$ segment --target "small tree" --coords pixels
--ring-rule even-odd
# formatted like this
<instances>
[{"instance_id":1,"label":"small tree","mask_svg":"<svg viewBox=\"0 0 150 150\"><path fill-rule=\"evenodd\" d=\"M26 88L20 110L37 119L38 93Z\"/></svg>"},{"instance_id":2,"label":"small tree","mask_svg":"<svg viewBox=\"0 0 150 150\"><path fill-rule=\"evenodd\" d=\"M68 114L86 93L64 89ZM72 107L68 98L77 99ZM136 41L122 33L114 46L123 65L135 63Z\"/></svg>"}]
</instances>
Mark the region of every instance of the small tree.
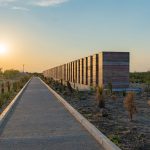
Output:
<instances>
[{"instance_id":1,"label":"small tree","mask_svg":"<svg viewBox=\"0 0 150 150\"><path fill-rule=\"evenodd\" d=\"M124 106L128 112L130 121L132 121L133 115L134 114L138 111L137 110L134 99L135 99L134 96L135 98L135 94L133 92L129 92L125 98L124 102Z\"/></svg>"},{"instance_id":2,"label":"small tree","mask_svg":"<svg viewBox=\"0 0 150 150\"><path fill-rule=\"evenodd\" d=\"M103 88L101 87L97 87L96 94L96 100L99 108L105 108L105 104L103 92Z\"/></svg>"},{"instance_id":3,"label":"small tree","mask_svg":"<svg viewBox=\"0 0 150 150\"><path fill-rule=\"evenodd\" d=\"M101 87L97 87L96 92L96 101L99 108L100 108L101 116L105 117L109 115L107 113L106 110L104 110L105 106L105 102L104 97L103 88Z\"/></svg>"}]
</instances>

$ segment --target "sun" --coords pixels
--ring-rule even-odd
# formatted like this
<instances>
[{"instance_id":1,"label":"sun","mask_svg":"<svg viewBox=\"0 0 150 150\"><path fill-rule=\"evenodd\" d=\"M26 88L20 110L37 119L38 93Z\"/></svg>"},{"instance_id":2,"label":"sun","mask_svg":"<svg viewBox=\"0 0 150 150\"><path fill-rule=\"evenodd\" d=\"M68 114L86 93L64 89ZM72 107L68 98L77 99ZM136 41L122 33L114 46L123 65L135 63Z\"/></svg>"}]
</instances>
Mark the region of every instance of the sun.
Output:
<instances>
[{"instance_id":1,"label":"sun","mask_svg":"<svg viewBox=\"0 0 150 150\"><path fill-rule=\"evenodd\" d=\"M7 53L8 49L8 45L4 44L5 43L0 43L0 55L5 54Z\"/></svg>"}]
</instances>

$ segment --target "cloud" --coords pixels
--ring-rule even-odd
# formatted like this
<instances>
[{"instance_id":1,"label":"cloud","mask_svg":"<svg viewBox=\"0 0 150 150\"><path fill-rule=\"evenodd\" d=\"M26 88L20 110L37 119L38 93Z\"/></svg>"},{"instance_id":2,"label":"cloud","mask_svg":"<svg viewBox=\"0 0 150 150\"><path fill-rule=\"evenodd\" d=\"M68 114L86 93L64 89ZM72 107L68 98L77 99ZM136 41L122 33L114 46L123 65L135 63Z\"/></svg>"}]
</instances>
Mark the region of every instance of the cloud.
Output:
<instances>
[{"instance_id":1,"label":"cloud","mask_svg":"<svg viewBox=\"0 0 150 150\"><path fill-rule=\"evenodd\" d=\"M15 10L25 11L29 11L29 9L24 7L13 6L12 9Z\"/></svg>"},{"instance_id":2,"label":"cloud","mask_svg":"<svg viewBox=\"0 0 150 150\"><path fill-rule=\"evenodd\" d=\"M9 2L13 2L17 0L0 0L0 4L1 3L7 2L5 3Z\"/></svg>"},{"instance_id":3,"label":"cloud","mask_svg":"<svg viewBox=\"0 0 150 150\"><path fill-rule=\"evenodd\" d=\"M45 7L58 5L64 3L68 1L69 0L36 0L33 4L38 6Z\"/></svg>"},{"instance_id":4,"label":"cloud","mask_svg":"<svg viewBox=\"0 0 150 150\"><path fill-rule=\"evenodd\" d=\"M44 7L55 6L66 2L70 0L0 0L0 6L11 6L10 8L14 10L20 10L27 11L30 10L26 7L32 5L40 7Z\"/></svg>"},{"instance_id":5,"label":"cloud","mask_svg":"<svg viewBox=\"0 0 150 150\"><path fill-rule=\"evenodd\" d=\"M10 3L16 2L16 0L0 0L0 6L7 5Z\"/></svg>"}]
</instances>

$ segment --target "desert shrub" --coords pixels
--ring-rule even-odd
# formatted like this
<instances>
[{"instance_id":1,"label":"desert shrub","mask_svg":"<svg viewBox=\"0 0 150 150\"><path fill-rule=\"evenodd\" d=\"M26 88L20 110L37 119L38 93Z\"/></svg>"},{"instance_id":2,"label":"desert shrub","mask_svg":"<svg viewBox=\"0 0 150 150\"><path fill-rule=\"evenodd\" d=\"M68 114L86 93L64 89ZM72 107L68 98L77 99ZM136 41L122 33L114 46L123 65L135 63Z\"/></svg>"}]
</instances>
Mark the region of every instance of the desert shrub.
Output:
<instances>
[{"instance_id":1,"label":"desert shrub","mask_svg":"<svg viewBox=\"0 0 150 150\"><path fill-rule=\"evenodd\" d=\"M111 95L112 93L112 91L113 87L111 82L109 82L107 86L110 93Z\"/></svg>"},{"instance_id":2,"label":"desert shrub","mask_svg":"<svg viewBox=\"0 0 150 150\"><path fill-rule=\"evenodd\" d=\"M17 89L23 88L22 87L21 82L19 81L17 81Z\"/></svg>"},{"instance_id":3,"label":"desert shrub","mask_svg":"<svg viewBox=\"0 0 150 150\"><path fill-rule=\"evenodd\" d=\"M78 100L81 100L81 94L77 86L75 93L76 96Z\"/></svg>"},{"instance_id":4,"label":"desert shrub","mask_svg":"<svg viewBox=\"0 0 150 150\"><path fill-rule=\"evenodd\" d=\"M63 85L63 79L60 79L60 84Z\"/></svg>"},{"instance_id":5,"label":"desert shrub","mask_svg":"<svg viewBox=\"0 0 150 150\"><path fill-rule=\"evenodd\" d=\"M11 87L9 80L8 82L7 80L6 85L8 92L10 92L10 85Z\"/></svg>"},{"instance_id":6,"label":"desert shrub","mask_svg":"<svg viewBox=\"0 0 150 150\"><path fill-rule=\"evenodd\" d=\"M20 80L19 83L20 81L20 88L21 88L25 85L28 80L29 80L30 76L26 75L27 76L23 76Z\"/></svg>"},{"instance_id":7,"label":"desert shrub","mask_svg":"<svg viewBox=\"0 0 150 150\"><path fill-rule=\"evenodd\" d=\"M150 84L146 84L146 88L145 86L144 91L145 92L147 93L147 97L150 93Z\"/></svg>"},{"instance_id":8,"label":"desert shrub","mask_svg":"<svg viewBox=\"0 0 150 150\"><path fill-rule=\"evenodd\" d=\"M150 71L146 71L148 72L138 72L130 73L130 81L134 83L145 83L149 82L150 84Z\"/></svg>"},{"instance_id":9,"label":"desert shrub","mask_svg":"<svg viewBox=\"0 0 150 150\"><path fill-rule=\"evenodd\" d=\"M66 91L66 85L62 85L63 92L64 91Z\"/></svg>"},{"instance_id":10,"label":"desert shrub","mask_svg":"<svg viewBox=\"0 0 150 150\"><path fill-rule=\"evenodd\" d=\"M44 77L43 75L43 79L46 84L47 82L47 77Z\"/></svg>"},{"instance_id":11,"label":"desert shrub","mask_svg":"<svg viewBox=\"0 0 150 150\"><path fill-rule=\"evenodd\" d=\"M19 89L22 89L24 84L20 82L19 83Z\"/></svg>"},{"instance_id":12,"label":"desert shrub","mask_svg":"<svg viewBox=\"0 0 150 150\"><path fill-rule=\"evenodd\" d=\"M53 80L52 78L47 78L47 84L50 85L52 84Z\"/></svg>"},{"instance_id":13,"label":"desert shrub","mask_svg":"<svg viewBox=\"0 0 150 150\"><path fill-rule=\"evenodd\" d=\"M6 102L7 101L10 99L12 93L11 92L7 93L9 92L5 93L4 93L0 95L0 108L2 108L2 107Z\"/></svg>"},{"instance_id":14,"label":"desert shrub","mask_svg":"<svg viewBox=\"0 0 150 150\"><path fill-rule=\"evenodd\" d=\"M18 77L22 75L21 74L18 70L9 69L11 70L5 70L3 74L5 78L9 79L13 79Z\"/></svg>"},{"instance_id":15,"label":"desert shrub","mask_svg":"<svg viewBox=\"0 0 150 150\"><path fill-rule=\"evenodd\" d=\"M54 81L53 88L54 86L54 89L59 91L60 89L60 85L59 81Z\"/></svg>"},{"instance_id":16,"label":"desert shrub","mask_svg":"<svg viewBox=\"0 0 150 150\"><path fill-rule=\"evenodd\" d=\"M129 92L125 98L124 102L124 106L128 112L130 121L132 121L133 115L134 114L138 111L137 110L134 99L135 98L135 94L133 92Z\"/></svg>"},{"instance_id":17,"label":"desert shrub","mask_svg":"<svg viewBox=\"0 0 150 150\"><path fill-rule=\"evenodd\" d=\"M24 77L20 79L21 84L25 84L25 83L27 79Z\"/></svg>"},{"instance_id":18,"label":"desert shrub","mask_svg":"<svg viewBox=\"0 0 150 150\"><path fill-rule=\"evenodd\" d=\"M67 81L67 87L70 93L73 93L73 88L72 88L70 83L71 82Z\"/></svg>"},{"instance_id":19,"label":"desert shrub","mask_svg":"<svg viewBox=\"0 0 150 150\"><path fill-rule=\"evenodd\" d=\"M98 105L99 108L105 108L105 102L104 98L103 89L102 87L97 87L96 92L96 101Z\"/></svg>"},{"instance_id":20,"label":"desert shrub","mask_svg":"<svg viewBox=\"0 0 150 150\"><path fill-rule=\"evenodd\" d=\"M13 82L13 91L16 92L17 92L18 87L17 86L17 82Z\"/></svg>"},{"instance_id":21,"label":"desert shrub","mask_svg":"<svg viewBox=\"0 0 150 150\"><path fill-rule=\"evenodd\" d=\"M93 91L92 90L88 90L88 95L92 95L93 93Z\"/></svg>"},{"instance_id":22,"label":"desert shrub","mask_svg":"<svg viewBox=\"0 0 150 150\"><path fill-rule=\"evenodd\" d=\"M148 104L150 107L150 100L148 100Z\"/></svg>"},{"instance_id":23,"label":"desert shrub","mask_svg":"<svg viewBox=\"0 0 150 150\"><path fill-rule=\"evenodd\" d=\"M29 80L29 76L27 75L23 76L20 80L21 84L23 84L23 85Z\"/></svg>"},{"instance_id":24,"label":"desert shrub","mask_svg":"<svg viewBox=\"0 0 150 150\"><path fill-rule=\"evenodd\" d=\"M1 93L3 94L5 92L4 87L4 83L2 83L1 86Z\"/></svg>"},{"instance_id":25,"label":"desert shrub","mask_svg":"<svg viewBox=\"0 0 150 150\"><path fill-rule=\"evenodd\" d=\"M114 143L119 146L119 145L121 142L121 137L120 139L119 135L109 135L109 139Z\"/></svg>"},{"instance_id":26,"label":"desert shrub","mask_svg":"<svg viewBox=\"0 0 150 150\"><path fill-rule=\"evenodd\" d=\"M73 81L74 89L76 86L76 82L74 78Z\"/></svg>"},{"instance_id":27,"label":"desert shrub","mask_svg":"<svg viewBox=\"0 0 150 150\"><path fill-rule=\"evenodd\" d=\"M122 93L124 98L126 95L126 91L122 91L124 92Z\"/></svg>"},{"instance_id":28,"label":"desert shrub","mask_svg":"<svg viewBox=\"0 0 150 150\"><path fill-rule=\"evenodd\" d=\"M2 96L5 101L6 101L10 98L12 93L8 92L7 92L2 95Z\"/></svg>"},{"instance_id":29,"label":"desert shrub","mask_svg":"<svg viewBox=\"0 0 150 150\"><path fill-rule=\"evenodd\" d=\"M62 85L62 95L67 95L66 86L64 85Z\"/></svg>"},{"instance_id":30,"label":"desert shrub","mask_svg":"<svg viewBox=\"0 0 150 150\"><path fill-rule=\"evenodd\" d=\"M117 95L116 97L115 92L114 94L113 92L111 97L113 101L116 101L117 99Z\"/></svg>"},{"instance_id":31,"label":"desert shrub","mask_svg":"<svg viewBox=\"0 0 150 150\"><path fill-rule=\"evenodd\" d=\"M90 91L92 94L95 90L96 89L92 86L90 86Z\"/></svg>"},{"instance_id":32,"label":"desert shrub","mask_svg":"<svg viewBox=\"0 0 150 150\"><path fill-rule=\"evenodd\" d=\"M60 83L57 87L57 89L61 94L63 91L63 87Z\"/></svg>"},{"instance_id":33,"label":"desert shrub","mask_svg":"<svg viewBox=\"0 0 150 150\"><path fill-rule=\"evenodd\" d=\"M3 104L3 100L0 96L0 108L2 108Z\"/></svg>"},{"instance_id":34,"label":"desert shrub","mask_svg":"<svg viewBox=\"0 0 150 150\"><path fill-rule=\"evenodd\" d=\"M55 89L59 91L61 93L63 93L64 92L66 88L64 84L63 85L63 80L61 79L60 81L51 81L53 80L49 81L52 83L53 82L55 85ZM56 83L54 83L54 82L55 82ZM51 85L51 84L50 83L50 85Z\"/></svg>"}]
</instances>

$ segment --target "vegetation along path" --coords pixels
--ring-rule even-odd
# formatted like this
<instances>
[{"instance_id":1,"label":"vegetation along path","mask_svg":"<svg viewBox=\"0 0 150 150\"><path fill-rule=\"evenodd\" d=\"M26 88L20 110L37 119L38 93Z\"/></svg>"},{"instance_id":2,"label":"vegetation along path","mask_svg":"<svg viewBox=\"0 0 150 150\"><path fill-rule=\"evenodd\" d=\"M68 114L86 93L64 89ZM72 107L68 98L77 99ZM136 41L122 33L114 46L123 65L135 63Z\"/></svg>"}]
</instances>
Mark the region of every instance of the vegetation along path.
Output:
<instances>
[{"instance_id":1,"label":"vegetation along path","mask_svg":"<svg viewBox=\"0 0 150 150\"><path fill-rule=\"evenodd\" d=\"M64 107L57 99L38 78L33 78L30 82L14 109L9 116L3 125L0 130L0 149L5 150L27 150L25 149L32 150L63 150L99 150L103 149L95 140L75 119Z\"/></svg>"}]
</instances>

